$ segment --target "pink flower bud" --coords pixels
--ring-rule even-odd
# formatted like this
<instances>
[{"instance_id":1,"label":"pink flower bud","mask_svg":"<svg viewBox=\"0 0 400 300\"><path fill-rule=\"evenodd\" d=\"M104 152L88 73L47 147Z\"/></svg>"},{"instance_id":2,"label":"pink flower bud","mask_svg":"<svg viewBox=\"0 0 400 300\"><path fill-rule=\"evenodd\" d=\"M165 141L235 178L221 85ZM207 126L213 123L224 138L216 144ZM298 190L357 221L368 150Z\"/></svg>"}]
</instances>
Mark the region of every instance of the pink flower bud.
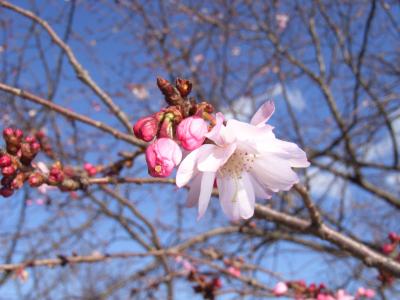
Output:
<instances>
[{"instance_id":1,"label":"pink flower bud","mask_svg":"<svg viewBox=\"0 0 400 300\"><path fill-rule=\"evenodd\" d=\"M384 254L388 254L392 253L395 249L395 244L384 244L382 247L382 251Z\"/></svg>"},{"instance_id":2,"label":"pink flower bud","mask_svg":"<svg viewBox=\"0 0 400 300\"><path fill-rule=\"evenodd\" d=\"M11 159L9 155L5 154L0 156L0 166L1 168L6 167L11 165Z\"/></svg>"},{"instance_id":3,"label":"pink flower bud","mask_svg":"<svg viewBox=\"0 0 400 300\"><path fill-rule=\"evenodd\" d=\"M179 164L182 158L182 153L180 148L176 142L171 139L165 138L160 138L146 148L146 160L148 167L148 171L151 176L156 177L165 177L169 176L172 172L173 168Z\"/></svg>"},{"instance_id":4,"label":"pink flower bud","mask_svg":"<svg viewBox=\"0 0 400 300\"><path fill-rule=\"evenodd\" d=\"M394 232L390 232L388 235L388 237L392 243L396 243L394 242L400 241L400 236L398 235Z\"/></svg>"},{"instance_id":5,"label":"pink flower bud","mask_svg":"<svg viewBox=\"0 0 400 300\"><path fill-rule=\"evenodd\" d=\"M6 138L10 136L13 136L14 134L14 130L11 128L5 128L3 131L3 136Z\"/></svg>"},{"instance_id":6,"label":"pink flower bud","mask_svg":"<svg viewBox=\"0 0 400 300\"><path fill-rule=\"evenodd\" d=\"M147 142L151 141L156 135L158 130L158 121L153 114L152 116L150 116L144 117L139 119L134 126L133 130L136 137L143 140Z\"/></svg>"},{"instance_id":7,"label":"pink flower bud","mask_svg":"<svg viewBox=\"0 0 400 300\"><path fill-rule=\"evenodd\" d=\"M33 187L37 187L41 186L44 182L44 177L39 173L35 172L30 175L28 181L30 186Z\"/></svg>"},{"instance_id":8,"label":"pink flower bud","mask_svg":"<svg viewBox=\"0 0 400 300\"><path fill-rule=\"evenodd\" d=\"M181 143L183 148L190 151L195 149L201 146L205 139L205 135L208 131L208 127L206 122L202 118L198 117L188 117L181 122L178 126L177 131L177 138Z\"/></svg>"},{"instance_id":9,"label":"pink flower bud","mask_svg":"<svg viewBox=\"0 0 400 300\"><path fill-rule=\"evenodd\" d=\"M285 282L278 282L275 287L274 286L273 292L275 296L281 296L285 294L288 290L288 288Z\"/></svg>"},{"instance_id":10,"label":"pink flower bud","mask_svg":"<svg viewBox=\"0 0 400 300\"><path fill-rule=\"evenodd\" d=\"M27 136L26 138L25 136L25 142L30 143L36 142L36 139L35 138L31 136Z\"/></svg>"},{"instance_id":11,"label":"pink flower bud","mask_svg":"<svg viewBox=\"0 0 400 300\"><path fill-rule=\"evenodd\" d=\"M220 278L218 276L216 279L215 277L212 281L212 284L214 288L219 289L222 287L222 282Z\"/></svg>"},{"instance_id":12,"label":"pink flower bud","mask_svg":"<svg viewBox=\"0 0 400 300\"><path fill-rule=\"evenodd\" d=\"M22 137L24 134L22 130L20 129L15 129L14 133L15 137L19 138L23 138Z\"/></svg>"},{"instance_id":13,"label":"pink flower bud","mask_svg":"<svg viewBox=\"0 0 400 300\"><path fill-rule=\"evenodd\" d=\"M84 165L84 169L86 172L88 176L95 176L97 173L97 168L91 164L89 163L85 163Z\"/></svg>"},{"instance_id":14,"label":"pink flower bud","mask_svg":"<svg viewBox=\"0 0 400 300\"><path fill-rule=\"evenodd\" d=\"M2 174L5 176L9 176L13 175L16 171L16 169L12 166L6 166L8 167L3 167L2 170Z\"/></svg>"}]
</instances>

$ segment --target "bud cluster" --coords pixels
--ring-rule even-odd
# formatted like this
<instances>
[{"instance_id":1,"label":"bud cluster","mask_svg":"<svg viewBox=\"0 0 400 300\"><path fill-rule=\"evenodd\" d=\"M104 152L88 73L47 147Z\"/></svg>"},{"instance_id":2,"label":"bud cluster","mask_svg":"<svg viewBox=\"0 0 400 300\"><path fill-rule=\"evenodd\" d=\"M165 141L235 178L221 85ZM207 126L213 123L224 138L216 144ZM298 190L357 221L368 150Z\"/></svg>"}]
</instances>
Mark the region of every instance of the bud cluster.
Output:
<instances>
[{"instance_id":1,"label":"bud cluster","mask_svg":"<svg viewBox=\"0 0 400 300\"><path fill-rule=\"evenodd\" d=\"M394 232L390 232L388 235L389 243L386 243L382 245L382 253L399 262L400 262L400 235ZM391 274L386 272L382 270L380 270L378 278L384 285L390 285L394 282L394 278Z\"/></svg>"},{"instance_id":2,"label":"bud cluster","mask_svg":"<svg viewBox=\"0 0 400 300\"><path fill-rule=\"evenodd\" d=\"M196 283L196 284L193 288L194 292L203 295L204 299L215 299L216 293L218 290L222 288L222 282L220 278L218 277L213 277L209 278L204 274L200 274L196 271L195 270L190 272L188 276L188 280Z\"/></svg>"},{"instance_id":3,"label":"bud cluster","mask_svg":"<svg viewBox=\"0 0 400 300\"><path fill-rule=\"evenodd\" d=\"M98 171L97 167L92 165L93 164L87 163L85 163L83 167L85 171L89 177L92 177L96 175Z\"/></svg>"},{"instance_id":4,"label":"bud cluster","mask_svg":"<svg viewBox=\"0 0 400 300\"><path fill-rule=\"evenodd\" d=\"M157 84L164 96L168 106L153 114L139 119L134 126L133 130L136 137L146 142L152 142L148 147L146 151L146 160L148 167L149 174L154 177L166 177L170 175L175 167L179 164L182 158L182 153L180 146L185 150L191 151L199 147L204 143L206 134L209 130L210 125L208 121L213 125L214 120L211 114L214 108L209 104L205 102L196 104L194 100L188 97L192 89L192 83L188 80L177 78L174 86L168 80L158 77Z\"/></svg>"},{"instance_id":5,"label":"bud cluster","mask_svg":"<svg viewBox=\"0 0 400 300\"><path fill-rule=\"evenodd\" d=\"M4 197L10 197L15 191L19 189L27 182L32 187L36 188L45 185L57 187L62 191L73 191L84 188L87 183L87 177L93 177L98 173L99 168L89 163L84 164L83 168L76 169L69 166L63 167L61 162L57 161L48 169L44 163L40 162L36 164L33 161L41 149L47 156L54 158L54 154L48 138L43 131L36 132L35 136L28 136L24 137L23 131L19 129L7 128L3 132L3 136L6 144L5 151L0 149L0 167L2 176L1 181L0 195Z\"/></svg>"},{"instance_id":6,"label":"bud cluster","mask_svg":"<svg viewBox=\"0 0 400 300\"><path fill-rule=\"evenodd\" d=\"M3 137L6 144L6 151L0 153L0 166L2 175L0 193L4 197L9 197L13 194L15 190L20 189L23 185L25 181L30 180L31 172L31 163L41 149L40 145L35 138L31 136L27 136L24 138L23 130L10 128L6 128L3 132Z\"/></svg>"}]
</instances>

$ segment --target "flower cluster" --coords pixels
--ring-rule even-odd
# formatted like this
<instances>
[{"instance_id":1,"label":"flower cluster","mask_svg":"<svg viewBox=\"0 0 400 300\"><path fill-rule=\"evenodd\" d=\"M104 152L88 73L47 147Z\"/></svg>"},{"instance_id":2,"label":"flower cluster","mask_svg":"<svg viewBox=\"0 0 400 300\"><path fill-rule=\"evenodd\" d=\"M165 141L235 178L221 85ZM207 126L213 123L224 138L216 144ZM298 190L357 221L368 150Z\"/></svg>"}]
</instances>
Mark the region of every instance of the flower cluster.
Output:
<instances>
[{"instance_id":1,"label":"flower cluster","mask_svg":"<svg viewBox=\"0 0 400 300\"><path fill-rule=\"evenodd\" d=\"M189 207L198 204L198 218L202 217L207 209L214 186L218 188L221 206L225 214L232 220L247 219L253 216L256 198L269 199L275 191L288 190L299 181L297 175L291 168L304 168L309 166L306 154L295 144L281 140L276 138L272 126L265 124L273 114L275 109L273 101L267 101L256 113L251 120L250 124L234 120L225 120L222 113L212 114L213 110L211 105L205 102L196 105L193 99L187 97L190 92L192 84L187 80L177 79L175 87L164 79L158 78L158 85L164 95L169 106L154 114L140 119L134 126L135 135L146 142L153 141L146 149L146 158L149 174L154 177L166 177L170 175L175 167L179 165L176 177L176 183L179 188L187 185L190 189L187 203ZM186 151L186 157L182 161L182 148Z\"/></svg>"},{"instance_id":2,"label":"flower cluster","mask_svg":"<svg viewBox=\"0 0 400 300\"><path fill-rule=\"evenodd\" d=\"M292 295L294 299L299 300L311 299L320 300L351 300L372 299L376 294L374 290L372 289L360 287L356 292L355 296L350 295L340 288L338 291L332 291L326 288L325 284L320 284L318 285L313 283L307 286L304 281L300 280L301 281L291 281L285 282L281 281L276 284L273 290L274 295L279 297L283 296L287 297Z\"/></svg>"}]
</instances>

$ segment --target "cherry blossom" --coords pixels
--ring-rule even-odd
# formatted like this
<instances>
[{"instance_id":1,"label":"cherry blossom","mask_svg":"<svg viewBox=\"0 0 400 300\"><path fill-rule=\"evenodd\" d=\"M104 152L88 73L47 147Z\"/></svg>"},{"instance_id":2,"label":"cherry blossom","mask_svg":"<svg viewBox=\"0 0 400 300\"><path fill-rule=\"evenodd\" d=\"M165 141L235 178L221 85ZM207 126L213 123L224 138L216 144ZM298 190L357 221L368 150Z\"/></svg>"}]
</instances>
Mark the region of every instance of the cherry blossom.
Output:
<instances>
[{"instance_id":1,"label":"cherry blossom","mask_svg":"<svg viewBox=\"0 0 400 300\"><path fill-rule=\"evenodd\" d=\"M234 120L228 120L224 126L224 116L220 113L216 113L217 124L206 136L214 144L205 144L193 151L183 160L178 169L176 179L177 186L182 187L187 184L190 188L187 205L192 207L198 202L198 219L203 216L208 206L213 188L214 183L216 179L221 205L224 212L231 220L248 219L254 215L255 198L270 199L273 193L282 190L286 191L299 181L297 174L293 171L291 167L304 168L309 166L306 155L296 144L277 139L274 134L272 126L265 124L274 112L274 105L272 101L268 101L259 109L253 117L250 124Z\"/></svg>"}]
</instances>

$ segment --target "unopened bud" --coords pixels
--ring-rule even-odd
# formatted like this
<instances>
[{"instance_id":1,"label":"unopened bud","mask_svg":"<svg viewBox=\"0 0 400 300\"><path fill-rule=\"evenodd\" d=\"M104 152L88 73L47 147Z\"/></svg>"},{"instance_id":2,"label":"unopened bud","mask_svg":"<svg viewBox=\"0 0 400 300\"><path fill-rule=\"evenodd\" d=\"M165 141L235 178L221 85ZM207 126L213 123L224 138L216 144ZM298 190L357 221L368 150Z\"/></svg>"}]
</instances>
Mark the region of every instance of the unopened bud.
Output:
<instances>
[{"instance_id":1,"label":"unopened bud","mask_svg":"<svg viewBox=\"0 0 400 300\"><path fill-rule=\"evenodd\" d=\"M5 128L3 131L3 135L4 139L6 139L14 135L14 130L11 128Z\"/></svg>"},{"instance_id":2,"label":"unopened bud","mask_svg":"<svg viewBox=\"0 0 400 300\"><path fill-rule=\"evenodd\" d=\"M16 155L20 148L21 141L23 136L23 134L22 130L18 129L14 130L11 128L7 128L3 130L3 135L4 139L6 142L6 146L7 152L13 155Z\"/></svg>"},{"instance_id":3,"label":"unopened bud","mask_svg":"<svg viewBox=\"0 0 400 300\"><path fill-rule=\"evenodd\" d=\"M162 138L168 138L173 139L174 137L174 115L170 113L167 113L165 116L160 128L159 137Z\"/></svg>"},{"instance_id":4,"label":"unopened bud","mask_svg":"<svg viewBox=\"0 0 400 300\"><path fill-rule=\"evenodd\" d=\"M218 289L222 288L222 282L220 278L218 276L216 279L215 277L212 281L212 284L214 288Z\"/></svg>"},{"instance_id":5,"label":"unopened bud","mask_svg":"<svg viewBox=\"0 0 400 300\"><path fill-rule=\"evenodd\" d=\"M1 185L5 186L9 186L11 183L14 177L12 176L4 176L1 180Z\"/></svg>"},{"instance_id":6,"label":"unopened bud","mask_svg":"<svg viewBox=\"0 0 400 300\"><path fill-rule=\"evenodd\" d=\"M26 137L25 142L21 143L21 162L25 165L30 165L30 164L40 150L40 144L35 141L37 140L32 137Z\"/></svg>"},{"instance_id":7,"label":"unopened bud","mask_svg":"<svg viewBox=\"0 0 400 300\"><path fill-rule=\"evenodd\" d=\"M44 176L41 174L37 172L30 174L28 181L30 186L33 187L37 187L41 186L44 182Z\"/></svg>"},{"instance_id":8,"label":"unopened bud","mask_svg":"<svg viewBox=\"0 0 400 300\"><path fill-rule=\"evenodd\" d=\"M64 179L64 173L62 169L61 164L58 162L52 166L52 167L49 173L48 179L48 183L51 185L57 185L61 183Z\"/></svg>"},{"instance_id":9,"label":"unopened bud","mask_svg":"<svg viewBox=\"0 0 400 300\"><path fill-rule=\"evenodd\" d=\"M23 132L21 129L15 129L14 134L16 138L22 139L24 133Z\"/></svg>"},{"instance_id":10,"label":"unopened bud","mask_svg":"<svg viewBox=\"0 0 400 300\"><path fill-rule=\"evenodd\" d=\"M177 132L177 139L180 141L183 148L190 151L196 149L202 145L205 139L205 135L208 131L208 126L206 122L202 118L198 117L190 117L185 119L178 125Z\"/></svg>"},{"instance_id":11,"label":"unopened bud","mask_svg":"<svg viewBox=\"0 0 400 300\"><path fill-rule=\"evenodd\" d=\"M0 156L0 166L1 168L5 167L10 166L12 162L10 156L6 154Z\"/></svg>"},{"instance_id":12,"label":"unopened bud","mask_svg":"<svg viewBox=\"0 0 400 300\"><path fill-rule=\"evenodd\" d=\"M180 147L172 139L164 138L160 138L146 148L146 160L149 174L154 177L165 177L169 176L172 172L175 166L179 164L182 158L182 153Z\"/></svg>"},{"instance_id":13,"label":"unopened bud","mask_svg":"<svg viewBox=\"0 0 400 300\"><path fill-rule=\"evenodd\" d=\"M385 254L390 254L394 251L396 246L394 245L396 244L384 244L382 247L382 252Z\"/></svg>"},{"instance_id":14,"label":"unopened bud","mask_svg":"<svg viewBox=\"0 0 400 300\"><path fill-rule=\"evenodd\" d=\"M188 80L183 79L179 78L177 78L176 81L176 86L178 90L182 97L185 97L189 95L192 89L192 83Z\"/></svg>"},{"instance_id":15,"label":"unopened bud","mask_svg":"<svg viewBox=\"0 0 400 300\"><path fill-rule=\"evenodd\" d=\"M396 243L394 242L400 241L400 236L398 235L394 232L390 232L388 235L388 237L392 243Z\"/></svg>"},{"instance_id":16,"label":"unopened bud","mask_svg":"<svg viewBox=\"0 0 400 300\"><path fill-rule=\"evenodd\" d=\"M151 115L153 116L149 116L141 118L137 121L133 128L135 136L140 139L147 142L153 140L156 135L158 130L159 122L155 116L156 115Z\"/></svg>"},{"instance_id":17,"label":"unopened bud","mask_svg":"<svg viewBox=\"0 0 400 300\"><path fill-rule=\"evenodd\" d=\"M165 97L166 102L170 105L177 105L182 103L183 101L182 97L180 93L177 88L176 88L167 80L163 78L159 77L157 79L157 84L159 88Z\"/></svg>"},{"instance_id":18,"label":"unopened bud","mask_svg":"<svg viewBox=\"0 0 400 300\"><path fill-rule=\"evenodd\" d=\"M15 167L11 165L10 166L4 167L2 169L2 174L5 176L10 176L14 175L14 174L16 171Z\"/></svg>"},{"instance_id":19,"label":"unopened bud","mask_svg":"<svg viewBox=\"0 0 400 300\"><path fill-rule=\"evenodd\" d=\"M26 177L24 173L20 173L16 175L16 176L13 180L11 184L11 188L15 190L21 188L23 185Z\"/></svg>"},{"instance_id":20,"label":"unopened bud","mask_svg":"<svg viewBox=\"0 0 400 300\"><path fill-rule=\"evenodd\" d=\"M97 168L91 164L89 163L85 163L84 166L84 170L86 171L87 175L91 177L91 176L95 176L97 173Z\"/></svg>"},{"instance_id":21,"label":"unopened bud","mask_svg":"<svg viewBox=\"0 0 400 300\"><path fill-rule=\"evenodd\" d=\"M14 191L9 187L2 187L0 190L0 195L4 197L10 197L13 193Z\"/></svg>"}]
</instances>

